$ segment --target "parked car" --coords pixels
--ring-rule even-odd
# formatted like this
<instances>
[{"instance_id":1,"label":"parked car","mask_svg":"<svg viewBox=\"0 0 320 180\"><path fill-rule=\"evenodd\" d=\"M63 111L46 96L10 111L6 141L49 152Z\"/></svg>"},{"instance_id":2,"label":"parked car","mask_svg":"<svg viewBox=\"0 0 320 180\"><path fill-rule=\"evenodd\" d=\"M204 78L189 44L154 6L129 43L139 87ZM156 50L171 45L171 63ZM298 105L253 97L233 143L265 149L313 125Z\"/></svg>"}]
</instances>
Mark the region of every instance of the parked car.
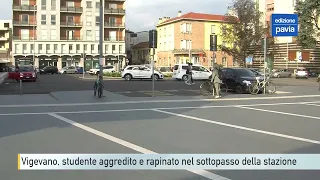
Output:
<instances>
[{"instance_id":1,"label":"parked car","mask_svg":"<svg viewBox=\"0 0 320 180\"><path fill-rule=\"evenodd\" d=\"M170 76L172 76L173 75L172 68L168 67L159 67L158 70L165 75Z\"/></svg>"},{"instance_id":2,"label":"parked car","mask_svg":"<svg viewBox=\"0 0 320 180\"><path fill-rule=\"evenodd\" d=\"M308 73L307 69L303 68L297 68L296 70L295 77L296 79L300 78L304 78L308 79L309 74Z\"/></svg>"},{"instance_id":3,"label":"parked car","mask_svg":"<svg viewBox=\"0 0 320 180\"><path fill-rule=\"evenodd\" d=\"M125 79L127 81L129 81L133 79L152 79L153 75L152 73L152 69L149 68L144 66L127 66L121 73L121 77ZM156 70L154 70L154 79L156 80L163 79L164 77L164 75L160 72Z\"/></svg>"},{"instance_id":4,"label":"parked car","mask_svg":"<svg viewBox=\"0 0 320 180\"><path fill-rule=\"evenodd\" d=\"M11 79L18 81L20 81L20 78L23 81L31 81L35 82L37 78L37 76L33 67L31 66L20 66L16 69L17 68L11 68L10 72L9 70L8 78Z\"/></svg>"},{"instance_id":5,"label":"parked car","mask_svg":"<svg viewBox=\"0 0 320 180\"><path fill-rule=\"evenodd\" d=\"M212 73L210 70L203 66L199 65L193 65L192 67L192 71L193 73L192 78L195 80L206 80L210 77ZM186 64L176 64L173 69L173 73L172 77L173 79L186 81L188 77L188 76L186 73L186 72L188 65Z\"/></svg>"},{"instance_id":6,"label":"parked car","mask_svg":"<svg viewBox=\"0 0 320 180\"><path fill-rule=\"evenodd\" d=\"M40 70L40 74L58 74L59 72L57 67L55 66L47 66L41 69Z\"/></svg>"},{"instance_id":7,"label":"parked car","mask_svg":"<svg viewBox=\"0 0 320 180\"><path fill-rule=\"evenodd\" d=\"M252 83L256 83L257 82L256 78L259 77L260 77L259 81L264 81L263 76L256 75L252 70L245 68L224 68L220 71L222 71L222 82L227 84L228 88L229 88L239 94L246 93L248 92L248 88Z\"/></svg>"},{"instance_id":8,"label":"parked car","mask_svg":"<svg viewBox=\"0 0 320 180\"><path fill-rule=\"evenodd\" d=\"M273 77L279 78L284 77L291 77L292 74L290 70L288 69L277 69L279 70L275 70L273 73Z\"/></svg>"},{"instance_id":9,"label":"parked car","mask_svg":"<svg viewBox=\"0 0 320 180\"><path fill-rule=\"evenodd\" d=\"M317 82L320 82L320 73L317 78Z\"/></svg>"},{"instance_id":10,"label":"parked car","mask_svg":"<svg viewBox=\"0 0 320 180\"><path fill-rule=\"evenodd\" d=\"M60 74L74 74L78 72L77 68L73 66L67 66L69 67L64 67L61 69L59 71Z\"/></svg>"},{"instance_id":11,"label":"parked car","mask_svg":"<svg viewBox=\"0 0 320 180\"><path fill-rule=\"evenodd\" d=\"M115 67L113 66L104 66L103 69L103 73L111 73L116 71ZM94 69L90 69L89 72L90 75L95 75L99 74L100 70L99 68L92 68Z\"/></svg>"}]
</instances>

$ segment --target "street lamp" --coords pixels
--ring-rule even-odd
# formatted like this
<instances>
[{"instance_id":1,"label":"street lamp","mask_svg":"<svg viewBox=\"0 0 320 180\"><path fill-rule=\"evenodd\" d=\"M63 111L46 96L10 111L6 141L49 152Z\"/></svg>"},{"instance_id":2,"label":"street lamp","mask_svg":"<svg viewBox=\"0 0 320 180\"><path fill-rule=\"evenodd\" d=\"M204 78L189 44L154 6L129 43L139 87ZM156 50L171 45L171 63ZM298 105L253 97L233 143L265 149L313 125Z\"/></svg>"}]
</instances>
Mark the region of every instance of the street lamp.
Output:
<instances>
[{"instance_id":1,"label":"street lamp","mask_svg":"<svg viewBox=\"0 0 320 180\"><path fill-rule=\"evenodd\" d=\"M100 69L99 73L102 78L103 76L103 28L104 24L103 17L103 0L100 0L100 11L99 15L100 13L99 22L100 20L99 29L99 59Z\"/></svg>"}]
</instances>

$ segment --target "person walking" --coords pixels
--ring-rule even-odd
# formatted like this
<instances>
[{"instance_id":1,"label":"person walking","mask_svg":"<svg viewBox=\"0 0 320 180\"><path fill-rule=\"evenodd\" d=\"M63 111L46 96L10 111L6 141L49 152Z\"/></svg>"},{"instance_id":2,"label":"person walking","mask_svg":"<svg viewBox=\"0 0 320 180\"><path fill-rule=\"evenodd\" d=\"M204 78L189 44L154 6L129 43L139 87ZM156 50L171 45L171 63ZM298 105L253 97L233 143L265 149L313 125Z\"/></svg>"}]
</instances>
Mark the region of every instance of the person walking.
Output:
<instances>
[{"instance_id":1,"label":"person walking","mask_svg":"<svg viewBox=\"0 0 320 180\"><path fill-rule=\"evenodd\" d=\"M187 71L186 74L188 74L188 82L191 84L189 85L194 84L196 83L193 82L192 73L192 63L188 63Z\"/></svg>"},{"instance_id":2,"label":"person walking","mask_svg":"<svg viewBox=\"0 0 320 180\"><path fill-rule=\"evenodd\" d=\"M219 76L220 73L219 72L220 70L217 64L214 64L212 71L212 75L211 82L213 85L213 96L216 98L221 98L220 91L220 85L222 81L221 80Z\"/></svg>"}]
</instances>

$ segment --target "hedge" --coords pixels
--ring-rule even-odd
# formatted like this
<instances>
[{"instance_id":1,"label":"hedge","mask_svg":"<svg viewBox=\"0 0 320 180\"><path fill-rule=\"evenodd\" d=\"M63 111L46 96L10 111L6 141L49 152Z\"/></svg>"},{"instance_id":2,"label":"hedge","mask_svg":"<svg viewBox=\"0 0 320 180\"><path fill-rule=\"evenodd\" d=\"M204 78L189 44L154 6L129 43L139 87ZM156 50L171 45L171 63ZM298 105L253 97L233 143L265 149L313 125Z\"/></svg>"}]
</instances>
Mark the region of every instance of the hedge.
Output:
<instances>
[{"instance_id":1,"label":"hedge","mask_svg":"<svg viewBox=\"0 0 320 180\"><path fill-rule=\"evenodd\" d=\"M109 73L104 73L104 76L111 77L121 77L121 73L119 72L107 72Z\"/></svg>"}]
</instances>

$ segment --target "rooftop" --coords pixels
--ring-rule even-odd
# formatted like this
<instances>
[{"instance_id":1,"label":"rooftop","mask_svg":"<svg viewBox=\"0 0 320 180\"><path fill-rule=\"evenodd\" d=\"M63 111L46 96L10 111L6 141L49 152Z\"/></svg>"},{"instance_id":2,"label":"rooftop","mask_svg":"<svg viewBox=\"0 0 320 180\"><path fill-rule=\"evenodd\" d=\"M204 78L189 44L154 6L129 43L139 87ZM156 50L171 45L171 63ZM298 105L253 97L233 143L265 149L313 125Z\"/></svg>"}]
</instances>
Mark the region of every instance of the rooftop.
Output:
<instances>
[{"instance_id":1,"label":"rooftop","mask_svg":"<svg viewBox=\"0 0 320 180\"><path fill-rule=\"evenodd\" d=\"M133 46L132 48L136 49L141 48L149 48L149 42L143 42L139 43Z\"/></svg>"}]
</instances>

